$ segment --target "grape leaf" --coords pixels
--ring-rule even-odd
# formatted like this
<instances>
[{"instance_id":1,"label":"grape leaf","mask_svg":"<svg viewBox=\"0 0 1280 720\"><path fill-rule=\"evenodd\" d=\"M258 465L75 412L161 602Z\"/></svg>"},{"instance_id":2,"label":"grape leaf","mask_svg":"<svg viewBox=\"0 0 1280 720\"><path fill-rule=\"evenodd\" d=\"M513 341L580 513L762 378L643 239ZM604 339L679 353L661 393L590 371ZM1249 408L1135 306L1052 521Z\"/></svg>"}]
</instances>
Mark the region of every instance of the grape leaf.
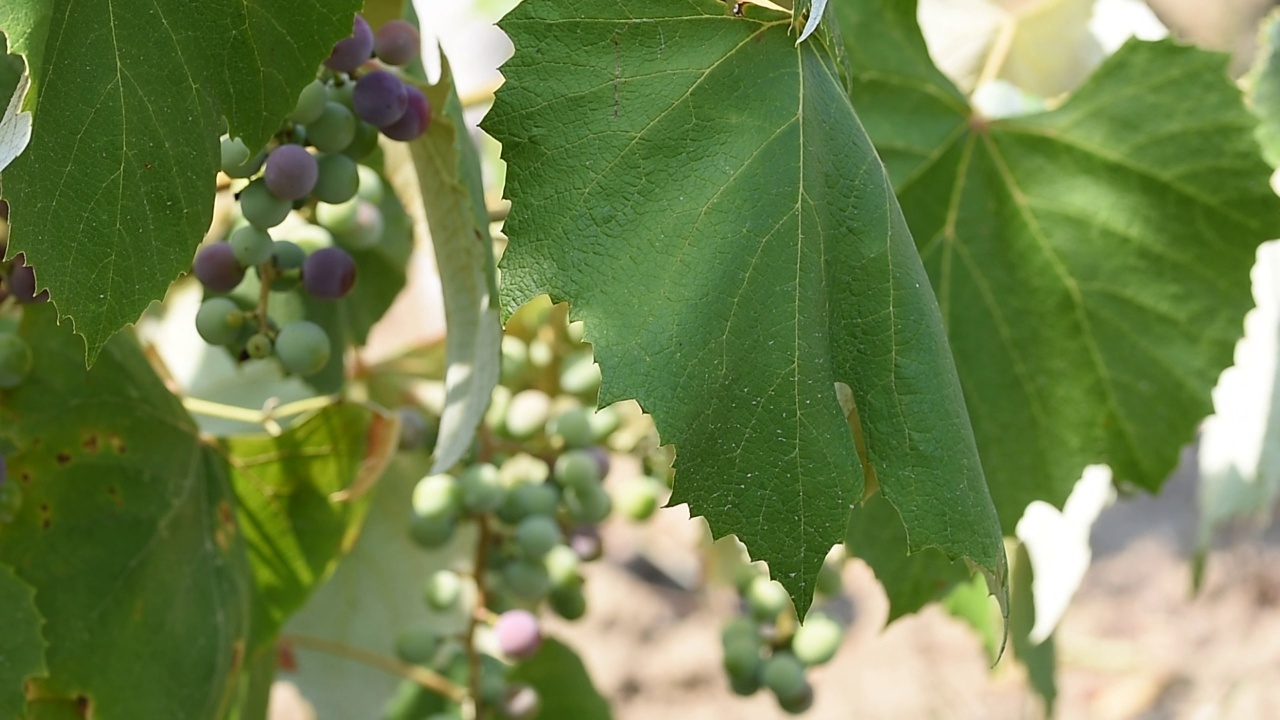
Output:
<instances>
[{"instance_id":1,"label":"grape leaf","mask_svg":"<svg viewBox=\"0 0 1280 720\"><path fill-rule=\"evenodd\" d=\"M300 609L313 590L331 573L339 557L350 548L369 507L364 491L379 475L396 449L397 422L355 403L328 407L277 437L259 435L231 438L222 443L232 468L232 486L237 499L237 517L246 544L255 582L254 617L249 652L256 653L262 644L272 640L287 617Z\"/></svg>"},{"instance_id":2,"label":"grape leaf","mask_svg":"<svg viewBox=\"0 0 1280 720\"><path fill-rule=\"evenodd\" d=\"M809 607L816 574L830 547L844 537L851 505L864 495L860 459L835 390L838 381L851 387L879 487L903 518L911 551L936 546L952 557L969 557L1003 586L1004 553L935 301L880 163L848 101L827 32L795 46L787 15L749 5L738 18L714 0L576 0L519 5L501 24L517 46L485 128L502 143L512 208L506 229L511 241L502 262L506 315L541 292L571 304L571 317L583 320L603 373L601 405L634 396L653 416L664 441L678 449L673 500L707 517L716 536L734 532L790 591L801 614Z\"/></svg>"},{"instance_id":3,"label":"grape leaf","mask_svg":"<svg viewBox=\"0 0 1280 720\"><path fill-rule=\"evenodd\" d=\"M25 715L24 681L28 678L46 675L45 652L46 645L41 633L42 617L36 605L34 588L17 576L11 568L0 565L0 678L4 679L0 687L0 717L19 718Z\"/></svg>"},{"instance_id":4,"label":"grape leaf","mask_svg":"<svg viewBox=\"0 0 1280 720\"><path fill-rule=\"evenodd\" d=\"M443 75L435 85L423 88L434 111L428 133L409 144L385 143L389 179L406 202L420 240L430 239L439 269L447 329L446 348L448 363L445 380L446 398L440 421L432 472L444 472L461 460L469 450L498 380L501 331L497 310L491 304L496 294L492 245L477 152L469 136L446 59L442 57Z\"/></svg>"},{"instance_id":5,"label":"grape leaf","mask_svg":"<svg viewBox=\"0 0 1280 720\"><path fill-rule=\"evenodd\" d=\"M12 207L9 253L25 252L41 287L48 287L61 316L72 318L92 361L115 330L135 320L152 300L160 299L169 283L189 266L196 246L211 221L221 119L253 148L263 146L337 39L348 35L360 0L319 0L297 3L272 3L265 0L113 0L107 3L66 0L7 0L0 4L0 29L10 37L10 51L25 57L31 73L35 112L33 133L28 148L5 172L4 192Z\"/></svg>"},{"instance_id":6,"label":"grape leaf","mask_svg":"<svg viewBox=\"0 0 1280 720\"><path fill-rule=\"evenodd\" d=\"M1264 22L1259 33L1259 53L1246 81L1251 107L1260 120L1257 130L1257 136L1267 160L1273 167L1280 166L1280 58L1277 54L1277 47L1280 43L1280 11L1273 11Z\"/></svg>"},{"instance_id":7,"label":"grape leaf","mask_svg":"<svg viewBox=\"0 0 1280 720\"><path fill-rule=\"evenodd\" d=\"M0 394L0 425L19 449L9 461L10 477L21 483L25 500L14 522L0 527L0 559L36 590L36 605L45 619L48 677L35 682L32 694L52 704L71 702L88 707L84 715L100 720L156 718L200 720L220 718L244 658L251 590L242 537L237 529L224 462L198 439L195 424L153 371L134 339L123 334L109 342L93 370L85 371L82 342L65 326L56 326L53 308L37 306L25 308L22 335L33 351L35 370L17 389Z\"/></svg>"},{"instance_id":8,"label":"grape leaf","mask_svg":"<svg viewBox=\"0 0 1280 720\"><path fill-rule=\"evenodd\" d=\"M1247 279L1257 244L1280 233L1280 201L1273 195L1252 132L1254 124L1226 72L1227 57L1166 42L1130 42L1101 66L1061 107L1047 113L991 122L972 113L964 98L931 64L915 20L915 2L847 0L837 6L854 71L852 97L883 158L939 298L983 463L1003 528L1012 529L1030 501L1044 500L1060 508L1086 464L1109 463L1117 482L1159 488L1209 408L1209 392L1230 357L1250 300Z\"/></svg>"},{"instance_id":9,"label":"grape leaf","mask_svg":"<svg viewBox=\"0 0 1280 720\"><path fill-rule=\"evenodd\" d=\"M575 720L609 720L612 716L608 702L596 689L581 659L571 648L554 639L545 639L536 654L518 664L511 673L510 681L528 683L537 691L541 700L540 710L533 720L557 720L571 717Z\"/></svg>"}]
</instances>

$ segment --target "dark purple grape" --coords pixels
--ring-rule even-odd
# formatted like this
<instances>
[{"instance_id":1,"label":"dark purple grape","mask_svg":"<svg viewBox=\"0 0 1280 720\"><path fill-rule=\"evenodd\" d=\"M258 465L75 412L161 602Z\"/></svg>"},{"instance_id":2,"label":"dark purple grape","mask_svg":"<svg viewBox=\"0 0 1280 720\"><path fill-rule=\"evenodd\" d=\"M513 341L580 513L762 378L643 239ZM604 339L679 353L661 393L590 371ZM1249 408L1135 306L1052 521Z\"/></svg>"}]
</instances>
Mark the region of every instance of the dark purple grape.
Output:
<instances>
[{"instance_id":1,"label":"dark purple grape","mask_svg":"<svg viewBox=\"0 0 1280 720\"><path fill-rule=\"evenodd\" d=\"M408 97L407 109L399 119L389 125L381 128L383 134L389 138L403 142L411 141L421 136L429 127L431 110L429 102L423 93L414 86L406 86Z\"/></svg>"},{"instance_id":2,"label":"dark purple grape","mask_svg":"<svg viewBox=\"0 0 1280 720\"><path fill-rule=\"evenodd\" d=\"M352 101L355 112L362 120L380 128L385 127L398 120L404 115L408 106L408 95L406 85L392 72L377 70L364 75L357 81L353 94Z\"/></svg>"},{"instance_id":3,"label":"dark purple grape","mask_svg":"<svg viewBox=\"0 0 1280 720\"><path fill-rule=\"evenodd\" d=\"M202 248L195 258L193 265L194 273L200 282L210 291L220 293L229 292L239 285L245 274L245 268L238 260L231 245L226 242L218 242Z\"/></svg>"},{"instance_id":4,"label":"dark purple grape","mask_svg":"<svg viewBox=\"0 0 1280 720\"><path fill-rule=\"evenodd\" d=\"M353 34L337 42L334 46L330 56L324 63L329 68L339 72L352 73L372 56L374 44L374 35L366 20L359 14L355 14L353 22Z\"/></svg>"},{"instance_id":5,"label":"dark purple grape","mask_svg":"<svg viewBox=\"0 0 1280 720\"><path fill-rule=\"evenodd\" d=\"M317 160L300 145L292 144L284 144L272 151L267 160L264 179L268 189L277 197L287 200L296 200L306 197L316 185L318 174Z\"/></svg>"},{"instance_id":6,"label":"dark purple grape","mask_svg":"<svg viewBox=\"0 0 1280 720\"><path fill-rule=\"evenodd\" d=\"M49 293L47 289L36 294L36 281L34 269L25 263L25 254L21 253L15 256L8 280L9 291L19 303L42 303L48 301Z\"/></svg>"},{"instance_id":7,"label":"dark purple grape","mask_svg":"<svg viewBox=\"0 0 1280 720\"><path fill-rule=\"evenodd\" d=\"M403 66L408 64L420 54L420 35L418 30L412 23L396 19L388 22L378 29L375 35L374 48L375 54L385 63L395 66Z\"/></svg>"},{"instance_id":8,"label":"dark purple grape","mask_svg":"<svg viewBox=\"0 0 1280 720\"><path fill-rule=\"evenodd\" d=\"M516 609L503 612L495 622L494 630L499 647L504 654L511 658L518 659L526 658L534 654L540 646L542 639L540 624L536 616L527 610Z\"/></svg>"},{"instance_id":9,"label":"dark purple grape","mask_svg":"<svg viewBox=\"0 0 1280 720\"><path fill-rule=\"evenodd\" d=\"M346 295L351 289L355 281L356 269L354 260L345 250L335 247L320 248L308 256L303 264L302 277L304 288L315 297L323 299L338 299Z\"/></svg>"}]
</instances>

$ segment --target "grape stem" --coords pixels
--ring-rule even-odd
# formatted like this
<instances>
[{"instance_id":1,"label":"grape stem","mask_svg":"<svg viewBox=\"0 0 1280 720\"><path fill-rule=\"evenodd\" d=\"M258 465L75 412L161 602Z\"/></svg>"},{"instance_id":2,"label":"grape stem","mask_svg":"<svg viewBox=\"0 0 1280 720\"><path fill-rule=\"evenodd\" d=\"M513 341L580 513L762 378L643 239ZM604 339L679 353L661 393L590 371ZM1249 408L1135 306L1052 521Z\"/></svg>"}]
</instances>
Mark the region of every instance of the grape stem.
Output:
<instances>
[{"instance_id":1,"label":"grape stem","mask_svg":"<svg viewBox=\"0 0 1280 720\"><path fill-rule=\"evenodd\" d=\"M342 396L334 395L314 397L278 405L278 400L267 402L262 409L257 410L224 404L193 397L184 397L182 401L184 408L194 414L253 424L262 425L272 436L279 436L283 431L278 420L325 408L340 401Z\"/></svg>"},{"instance_id":2,"label":"grape stem","mask_svg":"<svg viewBox=\"0 0 1280 720\"><path fill-rule=\"evenodd\" d=\"M461 702L466 696L467 690L436 672L421 666L407 664L391 658L340 642L316 637L289 633L280 635L278 640L282 643L352 660L381 670L416 683L422 687L442 695L454 702Z\"/></svg>"},{"instance_id":3,"label":"grape stem","mask_svg":"<svg viewBox=\"0 0 1280 720\"><path fill-rule=\"evenodd\" d=\"M256 312L258 327L258 332L273 338L275 334L270 331L268 315L268 309L271 284L275 277L274 267L269 259L259 267L258 272L260 283L259 297Z\"/></svg>"},{"instance_id":4,"label":"grape stem","mask_svg":"<svg viewBox=\"0 0 1280 720\"><path fill-rule=\"evenodd\" d=\"M490 530L487 517L480 512L476 517L479 530L473 570L473 577L476 587L476 603L477 611L473 613L469 621L465 642L468 654L470 689L474 710L473 717L477 720L482 720L482 709L480 699L480 683L481 661L474 641L477 628L482 619L481 611L487 611L487 596L484 581L484 570L487 563L488 546L490 541Z\"/></svg>"}]
</instances>

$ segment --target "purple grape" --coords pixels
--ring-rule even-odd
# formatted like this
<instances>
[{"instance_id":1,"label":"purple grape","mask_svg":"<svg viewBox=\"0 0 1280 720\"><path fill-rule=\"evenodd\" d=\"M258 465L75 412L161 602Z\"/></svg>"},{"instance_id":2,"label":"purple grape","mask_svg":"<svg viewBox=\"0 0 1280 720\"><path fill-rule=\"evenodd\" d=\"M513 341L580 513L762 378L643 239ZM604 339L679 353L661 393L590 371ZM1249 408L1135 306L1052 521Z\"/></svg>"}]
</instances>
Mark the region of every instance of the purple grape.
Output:
<instances>
[{"instance_id":1,"label":"purple grape","mask_svg":"<svg viewBox=\"0 0 1280 720\"><path fill-rule=\"evenodd\" d=\"M318 250L309 255L303 263L302 276L304 288L315 297L323 299L338 299L346 295L351 289L355 281L356 269L354 260L345 250L335 247L326 247Z\"/></svg>"},{"instance_id":2,"label":"purple grape","mask_svg":"<svg viewBox=\"0 0 1280 720\"><path fill-rule=\"evenodd\" d=\"M193 261L194 273L199 281L210 291L218 293L229 292L239 285L245 274L245 268L238 260L231 245L226 242L218 242L202 248Z\"/></svg>"},{"instance_id":3,"label":"purple grape","mask_svg":"<svg viewBox=\"0 0 1280 720\"><path fill-rule=\"evenodd\" d=\"M352 102L356 114L363 120L380 128L390 125L400 119L405 113L408 106L408 95L406 85L392 72L377 70L363 75L357 82L353 93Z\"/></svg>"},{"instance_id":4,"label":"purple grape","mask_svg":"<svg viewBox=\"0 0 1280 720\"><path fill-rule=\"evenodd\" d=\"M48 301L50 292L46 289L36 294L36 281L34 269L25 263L25 254L19 253L15 258L8 280L9 291L19 303L42 303Z\"/></svg>"},{"instance_id":5,"label":"purple grape","mask_svg":"<svg viewBox=\"0 0 1280 720\"><path fill-rule=\"evenodd\" d=\"M430 123L431 108L429 102L423 93L417 88L411 85L407 85L408 103L407 108L401 117L391 124L381 128L383 134L389 138L403 142L411 141L421 136L427 129Z\"/></svg>"},{"instance_id":6,"label":"purple grape","mask_svg":"<svg viewBox=\"0 0 1280 720\"><path fill-rule=\"evenodd\" d=\"M264 179L268 189L277 197L287 200L296 200L306 197L315 187L318 176L317 160L300 145L294 144L284 144L272 151L267 160Z\"/></svg>"},{"instance_id":7,"label":"purple grape","mask_svg":"<svg viewBox=\"0 0 1280 720\"><path fill-rule=\"evenodd\" d=\"M374 35L366 20L359 14L355 14L353 22L353 34L337 42L334 46L330 56L324 63L329 68L339 72L352 73L371 57L374 45Z\"/></svg>"},{"instance_id":8,"label":"purple grape","mask_svg":"<svg viewBox=\"0 0 1280 720\"><path fill-rule=\"evenodd\" d=\"M395 66L403 66L408 64L420 54L420 35L418 30L413 24L403 20L392 20L380 27L375 35L374 48L375 54L385 63Z\"/></svg>"},{"instance_id":9,"label":"purple grape","mask_svg":"<svg viewBox=\"0 0 1280 720\"><path fill-rule=\"evenodd\" d=\"M494 630L499 647L504 654L514 659L522 659L532 656L539 648L542 640L540 624L536 616L527 610L515 609L502 613L495 622Z\"/></svg>"}]
</instances>

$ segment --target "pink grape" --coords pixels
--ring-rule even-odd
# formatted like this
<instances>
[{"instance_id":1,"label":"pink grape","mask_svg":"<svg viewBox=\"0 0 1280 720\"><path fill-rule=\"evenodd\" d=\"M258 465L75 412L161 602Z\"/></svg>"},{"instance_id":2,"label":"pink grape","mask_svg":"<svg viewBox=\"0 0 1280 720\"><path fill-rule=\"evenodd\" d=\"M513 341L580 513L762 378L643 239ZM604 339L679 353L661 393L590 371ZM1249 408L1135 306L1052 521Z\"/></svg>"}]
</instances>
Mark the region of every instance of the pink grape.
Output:
<instances>
[{"instance_id":1,"label":"pink grape","mask_svg":"<svg viewBox=\"0 0 1280 720\"><path fill-rule=\"evenodd\" d=\"M505 655L515 659L522 659L532 656L539 648L542 640L540 624L536 616L527 610L515 609L502 613L497 619L494 628L499 647Z\"/></svg>"},{"instance_id":2,"label":"pink grape","mask_svg":"<svg viewBox=\"0 0 1280 720\"><path fill-rule=\"evenodd\" d=\"M366 20L361 15L355 14L353 21L353 34L337 42L334 46L330 56L324 63L329 68L339 72L352 73L371 57L374 44L374 35Z\"/></svg>"},{"instance_id":3,"label":"pink grape","mask_svg":"<svg viewBox=\"0 0 1280 720\"><path fill-rule=\"evenodd\" d=\"M421 136L428 129L430 122L431 110L429 102L423 93L414 86L406 86L408 97L407 109L399 119L389 125L381 128L384 135L394 140L405 142L413 140Z\"/></svg>"},{"instance_id":4,"label":"pink grape","mask_svg":"<svg viewBox=\"0 0 1280 720\"><path fill-rule=\"evenodd\" d=\"M383 62L395 66L403 66L408 64L420 54L420 35L418 30L412 23L402 20L392 20L380 27L375 35L374 47L375 53Z\"/></svg>"},{"instance_id":5,"label":"pink grape","mask_svg":"<svg viewBox=\"0 0 1280 720\"><path fill-rule=\"evenodd\" d=\"M354 260L345 250L335 247L326 247L311 253L303 263L302 276L304 288L315 297L323 299L338 299L344 296L351 290L356 278L356 268Z\"/></svg>"},{"instance_id":6,"label":"pink grape","mask_svg":"<svg viewBox=\"0 0 1280 720\"><path fill-rule=\"evenodd\" d=\"M357 82L352 97L353 108L361 119L377 127L385 127L399 120L405 113L408 106L408 96L406 85L393 73L381 69L363 75Z\"/></svg>"},{"instance_id":7,"label":"pink grape","mask_svg":"<svg viewBox=\"0 0 1280 720\"><path fill-rule=\"evenodd\" d=\"M296 200L306 197L315 187L318 177L318 167L316 159L303 146L295 144L284 144L272 151L267 160L264 179L268 189L277 197L287 200Z\"/></svg>"}]
</instances>

